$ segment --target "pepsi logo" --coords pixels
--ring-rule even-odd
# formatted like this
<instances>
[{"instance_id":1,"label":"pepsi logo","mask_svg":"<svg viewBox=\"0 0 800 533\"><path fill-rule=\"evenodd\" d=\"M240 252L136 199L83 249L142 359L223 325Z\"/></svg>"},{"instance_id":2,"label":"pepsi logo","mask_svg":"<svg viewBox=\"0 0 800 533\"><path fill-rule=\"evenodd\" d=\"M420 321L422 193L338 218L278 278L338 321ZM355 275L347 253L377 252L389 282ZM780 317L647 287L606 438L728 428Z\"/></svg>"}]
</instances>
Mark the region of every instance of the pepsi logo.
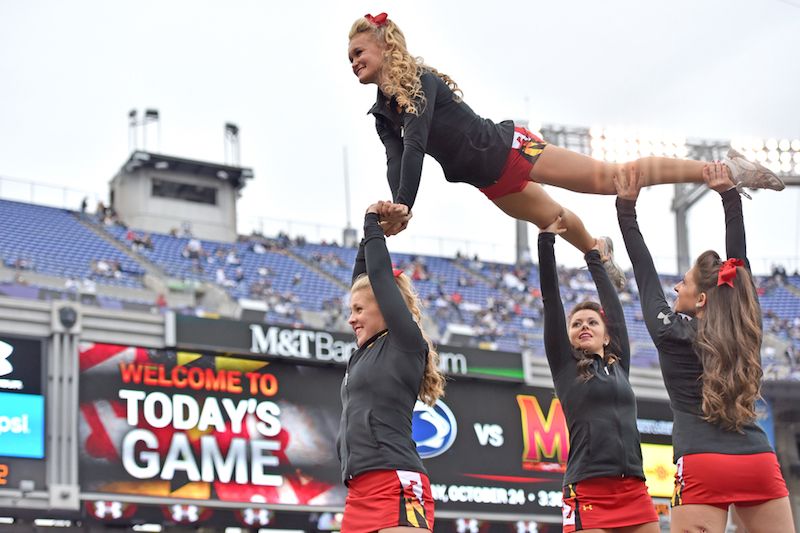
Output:
<instances>
[{"instance_id":1,"label":"pepsi logo","mask_svg":"<svg viewBox=\"0 0 800 533\"><path fill-rule=\"evenodd\" d=\"M438 400L433 408L418 400L415 405L412 418L412 436L417 448L420 457L424 459L438 456L445 452L452 446L457 434L457 425L456 418L444 402Z\"/></svg>"}]
</instances>

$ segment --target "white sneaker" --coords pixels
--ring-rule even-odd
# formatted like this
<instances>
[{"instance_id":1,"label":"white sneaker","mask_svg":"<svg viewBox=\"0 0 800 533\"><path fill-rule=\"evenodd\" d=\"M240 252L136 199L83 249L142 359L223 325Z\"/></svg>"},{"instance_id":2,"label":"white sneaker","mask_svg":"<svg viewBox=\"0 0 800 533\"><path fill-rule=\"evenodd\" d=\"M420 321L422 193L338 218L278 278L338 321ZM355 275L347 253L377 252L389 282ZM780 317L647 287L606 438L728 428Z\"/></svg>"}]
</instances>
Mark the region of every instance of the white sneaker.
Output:
<instances>
[{"instance_id":1,"label":"white sneaker","mask_svg":"<svg viewBox=\"0 0 800 533\"><path fill-rule=\"evenodd\" d=\"M605 269L608 274L610 279L618 290L622 290L626 287L627 279L623 270L614 260L613 242L610 237L598 237L599 251Z\"/></svg>"},{"instance_id":2,"label":"white sneaker","mask_svg":"<svg viewBox=\"0 0 800 533\"><path fill-rule=\"evenodd\" d=\"M758 163L749 161L739 152L731 148L728 152L723 162L729 169L731 173L732 179L736 186L737 190L741 193L743 187L754 189L770 189L778 191L785 189L785 185L781 179L769 169Z\"/></svg>"}]
</instances>

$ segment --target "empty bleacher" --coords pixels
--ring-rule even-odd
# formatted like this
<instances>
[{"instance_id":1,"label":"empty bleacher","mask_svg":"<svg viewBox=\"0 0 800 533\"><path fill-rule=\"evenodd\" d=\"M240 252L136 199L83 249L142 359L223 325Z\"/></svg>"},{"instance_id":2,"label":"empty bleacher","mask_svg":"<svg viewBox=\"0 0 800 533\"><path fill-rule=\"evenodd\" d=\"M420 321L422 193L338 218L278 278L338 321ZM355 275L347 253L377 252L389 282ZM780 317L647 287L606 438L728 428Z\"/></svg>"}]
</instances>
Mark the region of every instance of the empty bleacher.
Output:
<instances>
[{"instance_id":1,"label":"empty bleacher","mask_svg":"<svg viewBox=\"0 0 800 533\"><path fill-rule=\"evenodd\" d=\"M243 238L237 243L199 241L204 253L194 260L184 253L191 238L160 234L151 234L152 247L131 249L131 230L120 225L104 225L92 217L74 212L0 199L0 255L6 268L21 272L30 271L68 279L90 279L99 284L143 289L142 276L154 264L165 278L218 286L234 301L263 300L265 292L291 301L294 307L311 312L326 312L332 305L341 308L350 280L356 249L292 240L285 236L268 239L261 237ZM474 327L481 346L510 351L526 349L543 356L541 306L537 265L514 271L514 265L478 261L465 258L449 258L393 253L394 264L415 278L415 287L428 307L426 311L442 334L449 323L457 322ZM795 322L800 315L800 276L788 276L783 285L770 278L758 279L767 332L788 340L800 354L800 340ZM626 291L623 300L635 366L658 367L657 354L642 319L636 290ZM578 301L597 297L587 271L577 270L562 271L562 296L567 310ZM7 282L0 284L1 294L27 298L55 297L51 289ZM102 296L95 303L110 308L151 308L153 301L131 299L127 301ZM122 273L116 277L92 273L92 262L100 259L119 263ZM267 303L263 319L272 322L297 322L299 314L291 316ZM669 299L676 277L665 275L663 283ZM108 242L96 232L106 232L118 245ZM218 277L220 268L226 280L220 285ZM230 252L236 259L231 263L227 259Z\"/></svg>"},{"instance_id":2,"label":"empty bleacher","mask_svg":"<svg viewBox=\"0 0 800 533\"><path fill-rule=\"evenodd\" d=\"M142 287L142 278L144 271L138 263L112 245L106 242L81 223L76 213L64 210L5 200L0 200L0 225L2 232L0 239L0 257L6 267L33 271L58 277L79 279L90 278L97 283L137 288ZM99 275L92 272L92 263L99 260L119 264L120 271L118 275Z\"/></svg>"}]
</instances>

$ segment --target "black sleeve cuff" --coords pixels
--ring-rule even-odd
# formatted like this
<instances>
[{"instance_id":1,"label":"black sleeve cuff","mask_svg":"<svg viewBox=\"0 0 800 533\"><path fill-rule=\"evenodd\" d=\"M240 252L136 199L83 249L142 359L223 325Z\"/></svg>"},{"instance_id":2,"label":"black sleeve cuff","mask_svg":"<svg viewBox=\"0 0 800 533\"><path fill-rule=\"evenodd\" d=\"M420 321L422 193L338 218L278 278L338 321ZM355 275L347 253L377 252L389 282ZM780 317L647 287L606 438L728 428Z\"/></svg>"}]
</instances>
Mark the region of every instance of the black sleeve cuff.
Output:
<instances>
[{"instance_id":1,"label":"black sleeve cuff","mask_svg":"<svg viewBox=\"0 0 800 533\"><path fill-rule=\"evenodd\" d=\"M741 197L739 192L735 187L721 193L720 194L724 206L730 202L741 202Z\"/></svg>"},{"instance_id":2,"label":"black sleeve cuff","mask_svg":"<svg viewBox=\"0 0 800 533\"><path fill-rule=\"evenodd\" d=\"M555 234L550 232L540 232L539 234L538 241L542 243L546 243L553 244L555 243Z\"/></svg>"},{"instance_id":3,"label":"black sleeve cuff","mask_svg":"<svg viewBox=\"0 0 800 533\"><path fill-rule=\"evenodd\" d=\"M601 264L602 260L599 251L595 249L592 249L584 255L584 260L588 263L597 263Z\"/></svg>"},{"instance_id":4,"label":"black sleeve cuff","mask_svg":"<svg viewBox=\"0 0 800 533\"><path fill-rule=\"evenodd\" d=\"M635 208L636 204L636 200L630 200L617 197L616 202L616 206L618 213L624 214L635 215L636 211Z\"/></svg>"},{"instance_id":5,"label":"black sleeve cuff","mask_svg":"<svg viewBox=\"0 0 800 533\"><path fill-rule=\"evenodd\" d=\"M379 224L379 217L377 213L366 213L364 221L364 243L365 243L374 238L385 238L383 231Z\"/></svg>"}]
</instances>

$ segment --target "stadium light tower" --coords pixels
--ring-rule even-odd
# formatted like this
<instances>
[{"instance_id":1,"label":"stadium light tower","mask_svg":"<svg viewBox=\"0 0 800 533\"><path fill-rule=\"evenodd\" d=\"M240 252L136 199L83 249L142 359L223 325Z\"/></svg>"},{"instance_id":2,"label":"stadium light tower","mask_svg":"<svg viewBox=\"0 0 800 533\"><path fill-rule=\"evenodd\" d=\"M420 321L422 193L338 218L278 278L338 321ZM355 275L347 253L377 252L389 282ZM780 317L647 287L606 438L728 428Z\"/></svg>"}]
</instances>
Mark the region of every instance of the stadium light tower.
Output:
<instances>
[{"instance_id":1,"label":"stadium light tower","mask_svg":"<svg viewBox=\"0 0 800 533\"><path fill-rule=\"evenodd\" d=\"M343 172L345 199L346 221L346 226L343 232L343 247L356 247L358 242L356 229L352 227L351 220L351 212L350 189L348 155L347 147L343 145Z\"/></svg>"},{"instance_id":2,"label":"stadium light tower","mask_svg":"<svg viewBox=\"0 0 800 533\"><path fill-rule=\"evenodd\" d=\"M234 166L240 166L240 149L239 128L235 123L226 122L224 128L224 160L225 164L230 164Z\"/></svg>"},{"instance_id":3,"label":"stadium light tower","mask_svg":"<svg viewBox=\"0 0 800 533\"><path fill-rule=\"evenodd\" d=\"M145 152L147 149L147 125L151 123L155 123L157 127L157 142L156 151L160 152L161 135L159 111L151 108L152 109L145 109L144 116L142 123L143 141Z\"/></svg>"},{"instance_id":4,"label":"stadium light tower","mask_svg":"<svg viewBox=\"0 0 800 533\"><path fill-rule=\"evenodd\" d=\"M147 152L147 125L151 123L156 123L157 129L157 145L156 152L160 152L161 135L159 111L155 109L151 108L145 110L142 116L141 120L139 120L136 109L131 109L128 114L129 136L129 150L132 152L138 150L138 136L137 131L138 127L142 126L143 144L143 149Z\"/></svg>"}]
</instances>

